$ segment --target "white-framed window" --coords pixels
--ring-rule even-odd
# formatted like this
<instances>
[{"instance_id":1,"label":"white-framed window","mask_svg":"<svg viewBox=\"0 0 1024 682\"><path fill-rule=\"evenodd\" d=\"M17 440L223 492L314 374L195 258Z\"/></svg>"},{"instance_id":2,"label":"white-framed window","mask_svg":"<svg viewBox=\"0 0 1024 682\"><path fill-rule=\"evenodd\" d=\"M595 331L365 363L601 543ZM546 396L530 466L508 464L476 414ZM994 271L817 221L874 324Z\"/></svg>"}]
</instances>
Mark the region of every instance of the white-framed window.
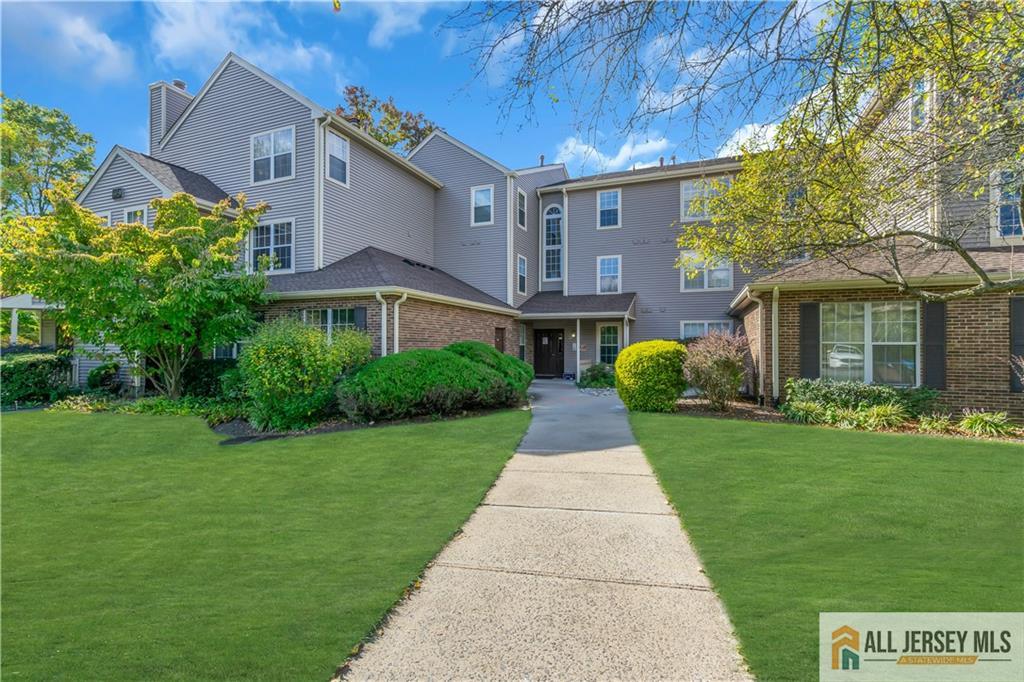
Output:
<instances>
[{"instance_id":1,"label":"white-framed window","mask_svg":"<svg viewBox=\"0 0 1024 682\"><path fill-rule=\"evenodd\" d=\"M228 343L215 346L212 353L212 359L233 359L237 358L238 352L238 343Z\"/></svg>"},{"instance_id":2,"label":"white-framed window","mask_svg":"<svg viewBox=\"0 0 1024 682\"><path fill-rule=\"evenodd\" d=\"M108 227L112 225L112 212L108 211L106 212L96 213L101 220L101 225Z\"/></svg>"},{"instance_id":3,"label":"white-framed window","mask_svg":"<svg viewBox=\"0 0 1024 682\"><path fill-rule=\"evenodd\" d=\"M597 256L597 293L602 294L614 294L621 293L621 255Z\"/></svg>"},{"instance_id":4,"label":"white-framed window","mask_svg":"<svg viewBox=\"0 0 1024 682\"><path fill-rule=\"evenodd\" d=\"M525 191L521 189L517 189L517 226L525 231L527 228L527 195Z\"/></svg>"},{"instance_id":5,"label":"white-framed window","mask_svg":"<svg viewBox=\"0 0 1024 682\"><path fill-rule=\"evenodd\" d=\"M292 221L280 221L258 225L250 234L250 266L253 271L260 269L261 258L266 257L270 259L270 268L266 271L272 273L289 272L293 271L293 240L294 234Z\"/></svg>"},{"instance_id":6,"label":"white-framed window","mask_svg":"<svg viewBox=\"0 0 1024 682\"><path fill-rule=\"evenodd\" d=\"M720 195L721 191L715 183L720 183L728 187L732 180L731 175L713 179L702 178L680 181L680 220L685 221L695 221L708 219L710 215L707 209L706 200L711 197Z\"/></svg>"},{"instance_id":7,"label":"white-framed window","mask_svg":"<svg viewBox=\"0 0 1024 682\"><path fill-rule=\"evenodd\" d=\"M992 215L992 243L999 243L1007 240L1018 241L1024 240L1024 232L1020 208L1022 179L1020 175L1010 171L998 171L992 174L991 191Z\"/></svg>"},{"instance_id":8,"label":"white-framed window","mask_svg":"<svg viewBox=\"0 0 1024 682\"><path fill-rule=\"evenodd\" d=\"M328 160L325 170L327 178L336 181L347 188L349 184L349 168L350 144L347 138L332 131L327 131L327 156Z\"/></svg>"},{"instance_id":9,"label":"white-framed window","mask_svg":"<svg viewBox=\"0 0 1024 682\"><path fill-rule=\"evenodd\" d=\"M526 257L517 254L517 293L526 295L527 290L527 281L528 263Z\"/></svg>"},{"instance_id":10,"label":"white-framed window","mask_svg":"<svg viewBox=\"0 0 1024 682\"><path fill-rule=\"evenodd\" d=\"M904 386L913 386L919 383L920 336L919 331L920 309L917 301L822 303L820 307L820 376L827 378Z\"/></svg>"},{"instance_id":11,"label":"white-framed window","mask_svg":"<svg viewBox=\"0 0 1024 682\"><path fill-rule=\"evenodd\" d=\"M253 135L250 142L251 162L251 181L253 185L294 178L295 144L294 145L295 132L294 125L270 131Z\"/></svg>"},{"instance_id":12,"label":"white-framed window","mask_svg":"<svg viewBox=\"0 0 1024 682\"><path fill-rule=\"evenodd\" d=\"M148 212L148 206L144 205L143 206L130 208L126 209L124 223L129 224L137 223L145 225L147 224Z\"/></svg>"},{"instance_id":13,"label":"white-framed window","mask_svg":"<svg viewBox=\"0 0 1024 682\"><path fill-rule=\"evenodd\" d=\"M621 189L613 189L611 190L599 190L597 193L596 209L597 207L597 229L612 229L621 227Z\"/></svg>"},{"instance_id":14,"label":"white-framed window","mask_svg":"<svg viewBox=\"0 0 1024 682\"><path fill-rule=\"evenodd\" d=\"M680 269L680 292L706 291L724 291L733 289L733 270L732 263L727 261L719 264L696 263ZM692 258L695 254L686 251L682 256Z\"/></svg>"},{"instance_id":15,"label":"white-framed window","mask_svg":"<svg viewBox=\"0 0 1024 682\"><path fill-rule=\"evenodd\" d=\"M562 209L558 206L550 206L545 210L543 251L544 255L544 265L543 280L548 281L562 280Z\"/></svg>"},{"instance_id":16,"label":"white-framed window","mask_svg":"<svg viewBox=\"0 0 1024 682\"><path fill-rule=\"evenodd\" d=\"M526 357L526 351L527 331L525 323L519 323L519 341L518 343L519 359L525 361Z\"/></svg>"},{"instance_id":17,"label":"white-framed window","mask_svg":"<svg viewBox=\"0 0 1024 682\"><path fill-rule=\"evenodd\" d=\"M928 94L927 81L923 78L918 78L913 81L909 98L908 108L909 114L910 130L915 131L921 129L927 120L928 114L927 108L928 102Z\"/></svg>"},{"instance_id":18,"label":"white-framed window","mask_svg":"<svg viewBox=\"0 0 1024 682\"><path fill-rule=\"evenodd\" d=\"M614 364L621 349L622 331L621 323L602 323L598 322L596 326L596 361L609 364Z\"/></svg>"},{"instance_id":19,"label":"white-framed window","mask_svg":"<svg viewBox=\"0 0 1024 682\"><path fill-rule=\"evenodd\" d=\"M489 185L479 186L470 188L471 200L471 226L481 226L494 224L493 210L494 208L494 184Z\"/></svg>"},{"instance_id":20,"label":"white-framed window","mask_svg":"<svg viewBox=\"0 0 1024 682\"><path fill-rule=\"evenodd\" d=\"M712 332L716 332L726 334L732 333L733 328L733 324L731 320L698 320L694 321L680 321L680 339L691 339L706 336Z\"/></svg>"},{"instance_id":21,"label":"white-framed window","mask_svg":"<svg viewBox=\"0 0 1024 682\"><path fill-rule=\"evenodd\" d=\"M355 308L322 308L318 309L307 309L303 311L303 322L319 329L327 335L328 341L332 341L333 331L356 330Z\"/></svg>"}]
</instances>

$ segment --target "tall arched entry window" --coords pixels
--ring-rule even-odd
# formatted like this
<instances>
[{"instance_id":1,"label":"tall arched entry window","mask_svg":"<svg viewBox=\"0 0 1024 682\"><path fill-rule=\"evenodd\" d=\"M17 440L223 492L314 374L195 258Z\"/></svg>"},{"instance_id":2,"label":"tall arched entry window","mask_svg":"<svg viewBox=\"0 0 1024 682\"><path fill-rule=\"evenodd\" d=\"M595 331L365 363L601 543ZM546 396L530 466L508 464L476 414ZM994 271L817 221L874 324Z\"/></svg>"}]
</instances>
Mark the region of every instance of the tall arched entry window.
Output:
<instances>
[{"instance_id":1,"label":"tall arched entry window","mask_svg":"<svg viewBox=\"0 0 1024 682\"><path fill-rule=\"evenodd\" d=\"M545 210L544 229L544 266L543 277L545 281L562 280L562 246L563 242L562 225L562 209L558 206L550 206Z\"/></svg>"}]
</instances>

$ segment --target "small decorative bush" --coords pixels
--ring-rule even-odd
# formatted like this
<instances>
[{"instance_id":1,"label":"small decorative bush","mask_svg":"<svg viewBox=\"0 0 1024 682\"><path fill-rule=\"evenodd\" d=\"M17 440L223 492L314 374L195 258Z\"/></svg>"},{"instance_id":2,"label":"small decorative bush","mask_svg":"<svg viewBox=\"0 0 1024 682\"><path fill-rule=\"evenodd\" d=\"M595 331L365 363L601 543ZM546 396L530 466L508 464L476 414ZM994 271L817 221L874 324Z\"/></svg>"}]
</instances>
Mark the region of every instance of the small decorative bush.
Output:
<instances>
[{"instance_id":1,"label":"small decorative bush","mask_svg":"<svg viewBox=\"0 0 1024 682\"><path fill-rule=\"evenodd\" d=\"M204 397L215 397L221 395L221 376L227 372L233 370L237 367L237 360L229 358L220 359L202 358L195 357L191 359L184 369L182 377L182 393L187 396Z\"/></svg>"},{"instance_id":2,"label":"small decorative bush","mask_svg":"<svg viewBox=\"0 0 1024 682\"><path fill-rule=\"evenodd\" d=\"M203 418L212 426L244 416L239 403L215 398L185 397L174 399L163 397L153 397L136 400L126 400L114 398L105 392L70 396L53 404L49 409L53 411L63 411L85 413L107 412L125 414L171 415L178 416L197 416Z\"/></svg>"},{"instance_id":3,"label":"small decorative bush","mask_svg":"<svg viewBox=\"0 0 1024 682\"><path fill-rule=\"evenodd\" d=\"M619 396L629 410L649 412L670 412L676 410L676 402L687 387L682 369L687 349L677 341L656 340L632 344L621 351L615 363L616 385Z\"/></svg>"},{"instance_id":4,"label":"small decorative bush","mask_svg":"<svg viewBox=\"0 0 1024 682\"><path fill-rule=\"evenodd\" d=\"M844 429L857 429L862 427L864 418L862 411L856 408L840 407L828 407L826 410L825 423Z\"/></svg>"},{"instance_id":5,"label":"small decorative bush","mask_svg":"<svg viewBox=\"0 0 1024 682\"><path fill-rule=\"evenodd\" d=\"M795 401L791 400L780 406L780 411L789 419L799 422L809 424L819 424L826 423L827 418L826 409L817 403L810 401Z\"/></svg>"},{"instance_id":6,"label":"small decorative bush","mask_svg":"<svg viewBox=\"0 0 1024 682\"><path fill-rule=\"evenodd\" d=\"M727 410L728 403L736 398L746 376L746 362L747 342L744 337L716 332L712 332L687 346L684 374L689 385L698 388L714 410Z\"/></svg>"},{"instance_id":7,"label":"small decorative bush","mask_svg":"<svg viewBox=\"0 0 1024 682\"><path fill-rule=\"evenodd\" d=\"M829 379L797 379L789 378L786 383L786 399L796 401L813 401L825 406L852 408L865 407L894 403L902 404L911 418L931 411L939 395L938 391L927 387L899 388L881 384L869 384L853 381L837 381Z\"/></svg>"},{"instance_id":8,"label":"small decorative bush","mask_svg":"<svg viewBox=\"0 0 1024 682\"><path fill-rule=\"evenodd\" d=\"M55 402L47 409L50 411L55 411L87 413L111 411L121 401L104 392L72 395Z\"/></svg>"},{"instance_id":9,"label":"small decorative bush","mask_svg":"<svg viewBox=\"0 0 1024 682\"><path fill-rule=\"evenodd\" d=\"M334 386L339 377L355 363L362 363L369 359L369 342L343 333L334 344L329 343L325 334L315 328L291 319L281 319L260 326L255 334L243 348L238 364L244 387L249 421L259 429L291 430L307 427L319 422L334 400Z\"/></svg>"},{"instance_id":10,"label":"small decorative bush","mask_svg":"<svg viewBox=\"0 0 1024 682\"><path fill-rule=\"evenodd\" d=\"M0 405L12 405L16 402L41 402L55 400L67 394L70 389L67 385L68 373L71 367L71 361L66 352L50 353L22 353L10 354L5 351L0 361Z\"/></svg>"},{"instance_id":11,"label":"small decorative bush","mask_svg":"<svg viewBox=\"0 0 1024 682\"><path fill-rule=\"evenodd\" d=\"M498 407L517 404L521 394L503 376L483 363L475 362L447 350L418 349L401 352L378 359L342 381L337 388L338 403L341 410L349 419L360 421L394 420L421 415L445 416L471 409Z\"/></svg>"},{"instance_id":12,"label":"small decorative bush","mask_svg":"<svg viewBox=\"0 0 1024 682\"><path fill-rule=\"evenodd\" d=\"M1002 437L1017 435L1018 430L1009 420L1006 412L989 412L970 410L965 410L964 415L958 425L961 430L969 434L979 436Z\"/></svg>"},{"instance_id":13,"label":"small decorative bush","mask_svg":"<svg viewBox=\"0 0 1024 682\"><path fill-rule=\"evenodd\" d=\"M502 376L525 398L527 389L534 377L534 372L531 366L517 358L502 353L492 346L483 342L468 340L447 345L444 350L454 353L475 362L480 363L492 369Z\"/></svg>"},{"instance_id":14,"label":"small decorative bush","mask_svg":"<svg viewBox=\"0 0 1024 682\"><path fill-rule=\"evenodd\" d=\"M905 407L899 403L889 403L882 405L876 405L860 409L860 421L863 428L870 430L877 430L896 429L902 426L910 419Z\"/></svg>"},{"instance_id":15,"label":"small decorative bush","mask_svg":"<svg viewBox=\"0 0 1024 682\"><path fill-rule=\"evenodd\" d=\"M118 362L109 361L101 364L90 370L87 376L87 385L89 389L96 390L103 390L112 393L116 393L120 388L121 384L119 374L120 370L120 366Z\"/></svg>"},{"instance_id":16,"label":"small decorative bush","mask_svg":"<svg viewBox=\"0 0 1024 682\"><path fill-rule=\"evenodd\" d=\"M597 363L586 368L582 371L578 383L579 388L615 388L615 373L614 366L608 363Z\"/></svg>"},{"instance_id":17,"label":"small decorative bush","mask_svg":"<svg viewBox=\"0 0 1024 682\"><path fill-rule=\"evenodd\" d=\"M918 423L918 431L925 433L931 433L942 434L951 433L956 431L956 427L950 415L940 414L927 414L920 417Z\"/></svg>"}]
</instances>

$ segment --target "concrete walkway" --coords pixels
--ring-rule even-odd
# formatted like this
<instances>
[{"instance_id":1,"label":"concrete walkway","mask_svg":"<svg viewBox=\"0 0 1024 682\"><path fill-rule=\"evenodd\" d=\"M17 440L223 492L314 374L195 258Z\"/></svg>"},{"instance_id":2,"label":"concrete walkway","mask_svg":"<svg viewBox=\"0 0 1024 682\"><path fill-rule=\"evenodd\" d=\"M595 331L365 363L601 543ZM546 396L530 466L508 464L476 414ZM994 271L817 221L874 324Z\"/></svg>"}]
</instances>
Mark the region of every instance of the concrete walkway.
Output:
<instances>
[{"instance_id":1,"label":"concrete walkway","mask_svg":"<svg viewBox=\"0 0 1024 682\"><path fill-rule=\"evenodd\" d=\"M751 680L738 653L729 622L689 542L630 431L624 408L616 396L591 396L562 381L536 381L530 390L534 398L533 420L522 443L482 505L426 572L421 588L395 609L382 632L352 664L344 679L407 680L415 679L642 680Z\"/></svg>"}]
</instances>

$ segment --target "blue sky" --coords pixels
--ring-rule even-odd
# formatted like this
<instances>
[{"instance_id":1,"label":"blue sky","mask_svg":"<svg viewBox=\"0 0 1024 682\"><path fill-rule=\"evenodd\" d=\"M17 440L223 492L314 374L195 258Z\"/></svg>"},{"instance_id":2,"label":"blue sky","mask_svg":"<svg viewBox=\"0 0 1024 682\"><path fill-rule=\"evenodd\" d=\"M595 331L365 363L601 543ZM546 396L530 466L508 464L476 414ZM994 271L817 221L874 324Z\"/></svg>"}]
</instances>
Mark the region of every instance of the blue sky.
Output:
<instances>
[{"instance_id":1,"label":"blue sky","mask_svg":"<svg viewBox=\"0 0 1024 682\"><path fill-rule=\"evenodd\" d=\"M230 49L300 90L315 101L330 108L342 101L341 91L347 83L363 85L378 96L393 96L400 107L422 111L453 135L511 167L533 166L541 153L550 161L565 160L573 174L619 169L658 162L658 156L677 154L681 160L710 155L747 121L723 121L719 129L705 131L703 145L695 145L691 128L682 122L653 125L648 134L625 138L609 124L587 139L575 127L566 105L550 105L538 113L538 121L529 124L516 118L501 121L498 100L504 77L497 70L475 79L471 61L462 52L456 35L440 26L458 4L343 1L342 12L333 12L329 0L301 2L105 3L4 2L0 7L2 23L2 87L5 95L65 110L79 127L95 135L99 160L115 143L146 152L148 83L181 77L195 93Z\"/></svg>"}]
</instances>

